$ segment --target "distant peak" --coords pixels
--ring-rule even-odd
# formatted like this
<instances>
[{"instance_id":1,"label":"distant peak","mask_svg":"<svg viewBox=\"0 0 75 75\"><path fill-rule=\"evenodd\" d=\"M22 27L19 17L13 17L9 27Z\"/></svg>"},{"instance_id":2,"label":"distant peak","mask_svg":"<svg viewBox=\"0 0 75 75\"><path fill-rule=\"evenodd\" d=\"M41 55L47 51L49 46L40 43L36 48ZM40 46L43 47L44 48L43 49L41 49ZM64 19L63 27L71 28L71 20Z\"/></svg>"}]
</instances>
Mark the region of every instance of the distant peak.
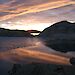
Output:
<instances>
[{"instance_id":1,"label":"distant peak","mask_svg":"<svg viewBox=\"0 0 75 75\"><path fill-rule=\"evenodd\" d=\"M61 27L70 26L74 24L75 23L73 23L66 21L62 21L58 22L50 26L51 27Z\"/></svg>"},{"instance_id":2,"label":"distant peak","mask_svg":"<svg viewBox=\"0 0 75 75\"><path fill-rule=\"evenodd\" d=\"M54 24L73 24L67 21L61 21Z\"/></svg>"},{"instance_id":3,"label":"distant peak","mask_svg":"<svg viewBox=\"0 0 75 75\"><path fill-rule=\"evenodd\" d=\"M57 22L60 23L71 23L65 20L63 21Z\"/></svg>"}]
</instances>

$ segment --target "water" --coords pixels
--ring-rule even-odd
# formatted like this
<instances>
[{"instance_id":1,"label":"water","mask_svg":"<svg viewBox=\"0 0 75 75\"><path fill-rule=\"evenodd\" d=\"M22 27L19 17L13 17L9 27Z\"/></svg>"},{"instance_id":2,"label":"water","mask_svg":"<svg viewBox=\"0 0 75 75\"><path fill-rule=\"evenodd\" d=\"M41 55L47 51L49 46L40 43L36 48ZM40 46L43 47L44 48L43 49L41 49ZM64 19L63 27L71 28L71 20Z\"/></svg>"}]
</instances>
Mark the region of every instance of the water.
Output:
<instances>
[{"instance_id":1,"label":"water","mask_svg":"<svg viewBox=\"0 0 75 75\"><path fill-rule=\"evenodd\" d=\"M7 72L10 68L11 70L12 64L13 63L21 63L25 64L26 63L33 62L48 63L60 64L65 65L71 65L69 61L71 59L69 58L73 56L72 55L69 51L67 54L59 52L56 51L52 49L45 46L43 41L39 40L41 39L33 38L18 37L0 37L0 71L1 75L7 74Z\"/></svg>"}]
</instances>

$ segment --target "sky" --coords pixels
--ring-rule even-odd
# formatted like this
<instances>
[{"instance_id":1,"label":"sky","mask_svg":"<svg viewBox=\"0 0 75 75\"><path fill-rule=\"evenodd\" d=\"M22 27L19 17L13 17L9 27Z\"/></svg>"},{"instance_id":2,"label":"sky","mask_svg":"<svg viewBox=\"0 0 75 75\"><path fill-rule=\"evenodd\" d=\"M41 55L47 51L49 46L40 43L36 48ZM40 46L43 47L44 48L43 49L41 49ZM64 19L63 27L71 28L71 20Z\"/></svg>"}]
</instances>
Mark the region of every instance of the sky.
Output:
<instances>
[{"instance_id":1,"label":"sky","mask_svg":"<svg viewBox=\"0 0 75 75\"><path fill-rule=\"evenodd\" d=\"M47 27L57 22L65 20L72 22L75 22L75 0L0 0L0 27L4 28L13 29L25 30L29 30L33 29L34 30L38 30L42 31L43 30Z\"/></svg>"}]
</instances>

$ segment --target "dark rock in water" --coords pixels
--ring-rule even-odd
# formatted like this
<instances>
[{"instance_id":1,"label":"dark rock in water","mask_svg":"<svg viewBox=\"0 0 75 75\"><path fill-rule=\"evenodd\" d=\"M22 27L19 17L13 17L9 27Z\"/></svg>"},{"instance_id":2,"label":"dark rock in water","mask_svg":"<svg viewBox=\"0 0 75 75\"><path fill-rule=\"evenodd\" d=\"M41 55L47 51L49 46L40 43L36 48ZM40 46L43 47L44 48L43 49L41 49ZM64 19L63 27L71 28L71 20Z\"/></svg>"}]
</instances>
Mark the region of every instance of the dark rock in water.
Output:
<instances>
[{"instance_id":1,"label":"dark rock in water","mask_svg":"<svg viewBox=\"0 0 75 75\"><path fill-rule=\"evenodd\" d=\"M56 50L64 52L71 51L75 51L75 23L71 23L66 21L61 21L63 22L59 22L55 24L54 24L51 26L47 28L43 31L40 33L39 37L43 39L44 40L46 45Z\"/></svg>"},{"instance_id":2,"label":"dark rock in water","mask_svg":"<svg viewBox=\"0 0 75 75\"><path fill-rule=\"evenodd\" d=\"M71 64L74 65L75 65L75 58L71 58L70 61Z\"/></svg>"},{"instance_id":3,"label":"dark rock in water","mask_svg":"<svg viewBox=\"0 0 75 75\"><path fill-rule=\"evenodd\" d=\"M40 63L42 64L38 63L34 63L30 64L14 64L12 69L8 72L10 74L8 75L75 75L75 67L73 66L64 66L60 65L48 64L44 64ZM72 73L73 73L74 74L72 74Z\"/></svg>"},{"instance_id":4,"label":"dark rock in water","mask_svg":"<svg viewBox=\"0 0 75 75\"><path fill-rule=\"evenodd\" d=\"M29 32L22 30L12 30L1 28L0 29L0 37L32 37L32 36Z\"/></svg>"}]
</instances>

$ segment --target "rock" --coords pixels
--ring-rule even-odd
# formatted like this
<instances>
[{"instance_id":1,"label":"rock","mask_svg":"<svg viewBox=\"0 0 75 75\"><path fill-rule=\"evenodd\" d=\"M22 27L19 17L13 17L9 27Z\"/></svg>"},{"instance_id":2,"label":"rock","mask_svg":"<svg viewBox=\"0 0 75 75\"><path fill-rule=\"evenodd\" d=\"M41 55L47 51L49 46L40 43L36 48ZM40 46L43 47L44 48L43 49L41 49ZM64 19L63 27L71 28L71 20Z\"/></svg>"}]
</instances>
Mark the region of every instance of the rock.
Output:
<instances>
[{"instance_id":1,"label":"rock","mask_svg":"<svg viewBox=\"0 0 75 75\"><path fill-rule=\"evenodd\" d=\"M71 75L75 75L75 67L73 66L64 66L60 65L48 64L36 63L32 63L30 64L14 64L12 69L9 71L9 75ZM73 74L72 73L73 71Z\"/></svg>"}]
</instances>

